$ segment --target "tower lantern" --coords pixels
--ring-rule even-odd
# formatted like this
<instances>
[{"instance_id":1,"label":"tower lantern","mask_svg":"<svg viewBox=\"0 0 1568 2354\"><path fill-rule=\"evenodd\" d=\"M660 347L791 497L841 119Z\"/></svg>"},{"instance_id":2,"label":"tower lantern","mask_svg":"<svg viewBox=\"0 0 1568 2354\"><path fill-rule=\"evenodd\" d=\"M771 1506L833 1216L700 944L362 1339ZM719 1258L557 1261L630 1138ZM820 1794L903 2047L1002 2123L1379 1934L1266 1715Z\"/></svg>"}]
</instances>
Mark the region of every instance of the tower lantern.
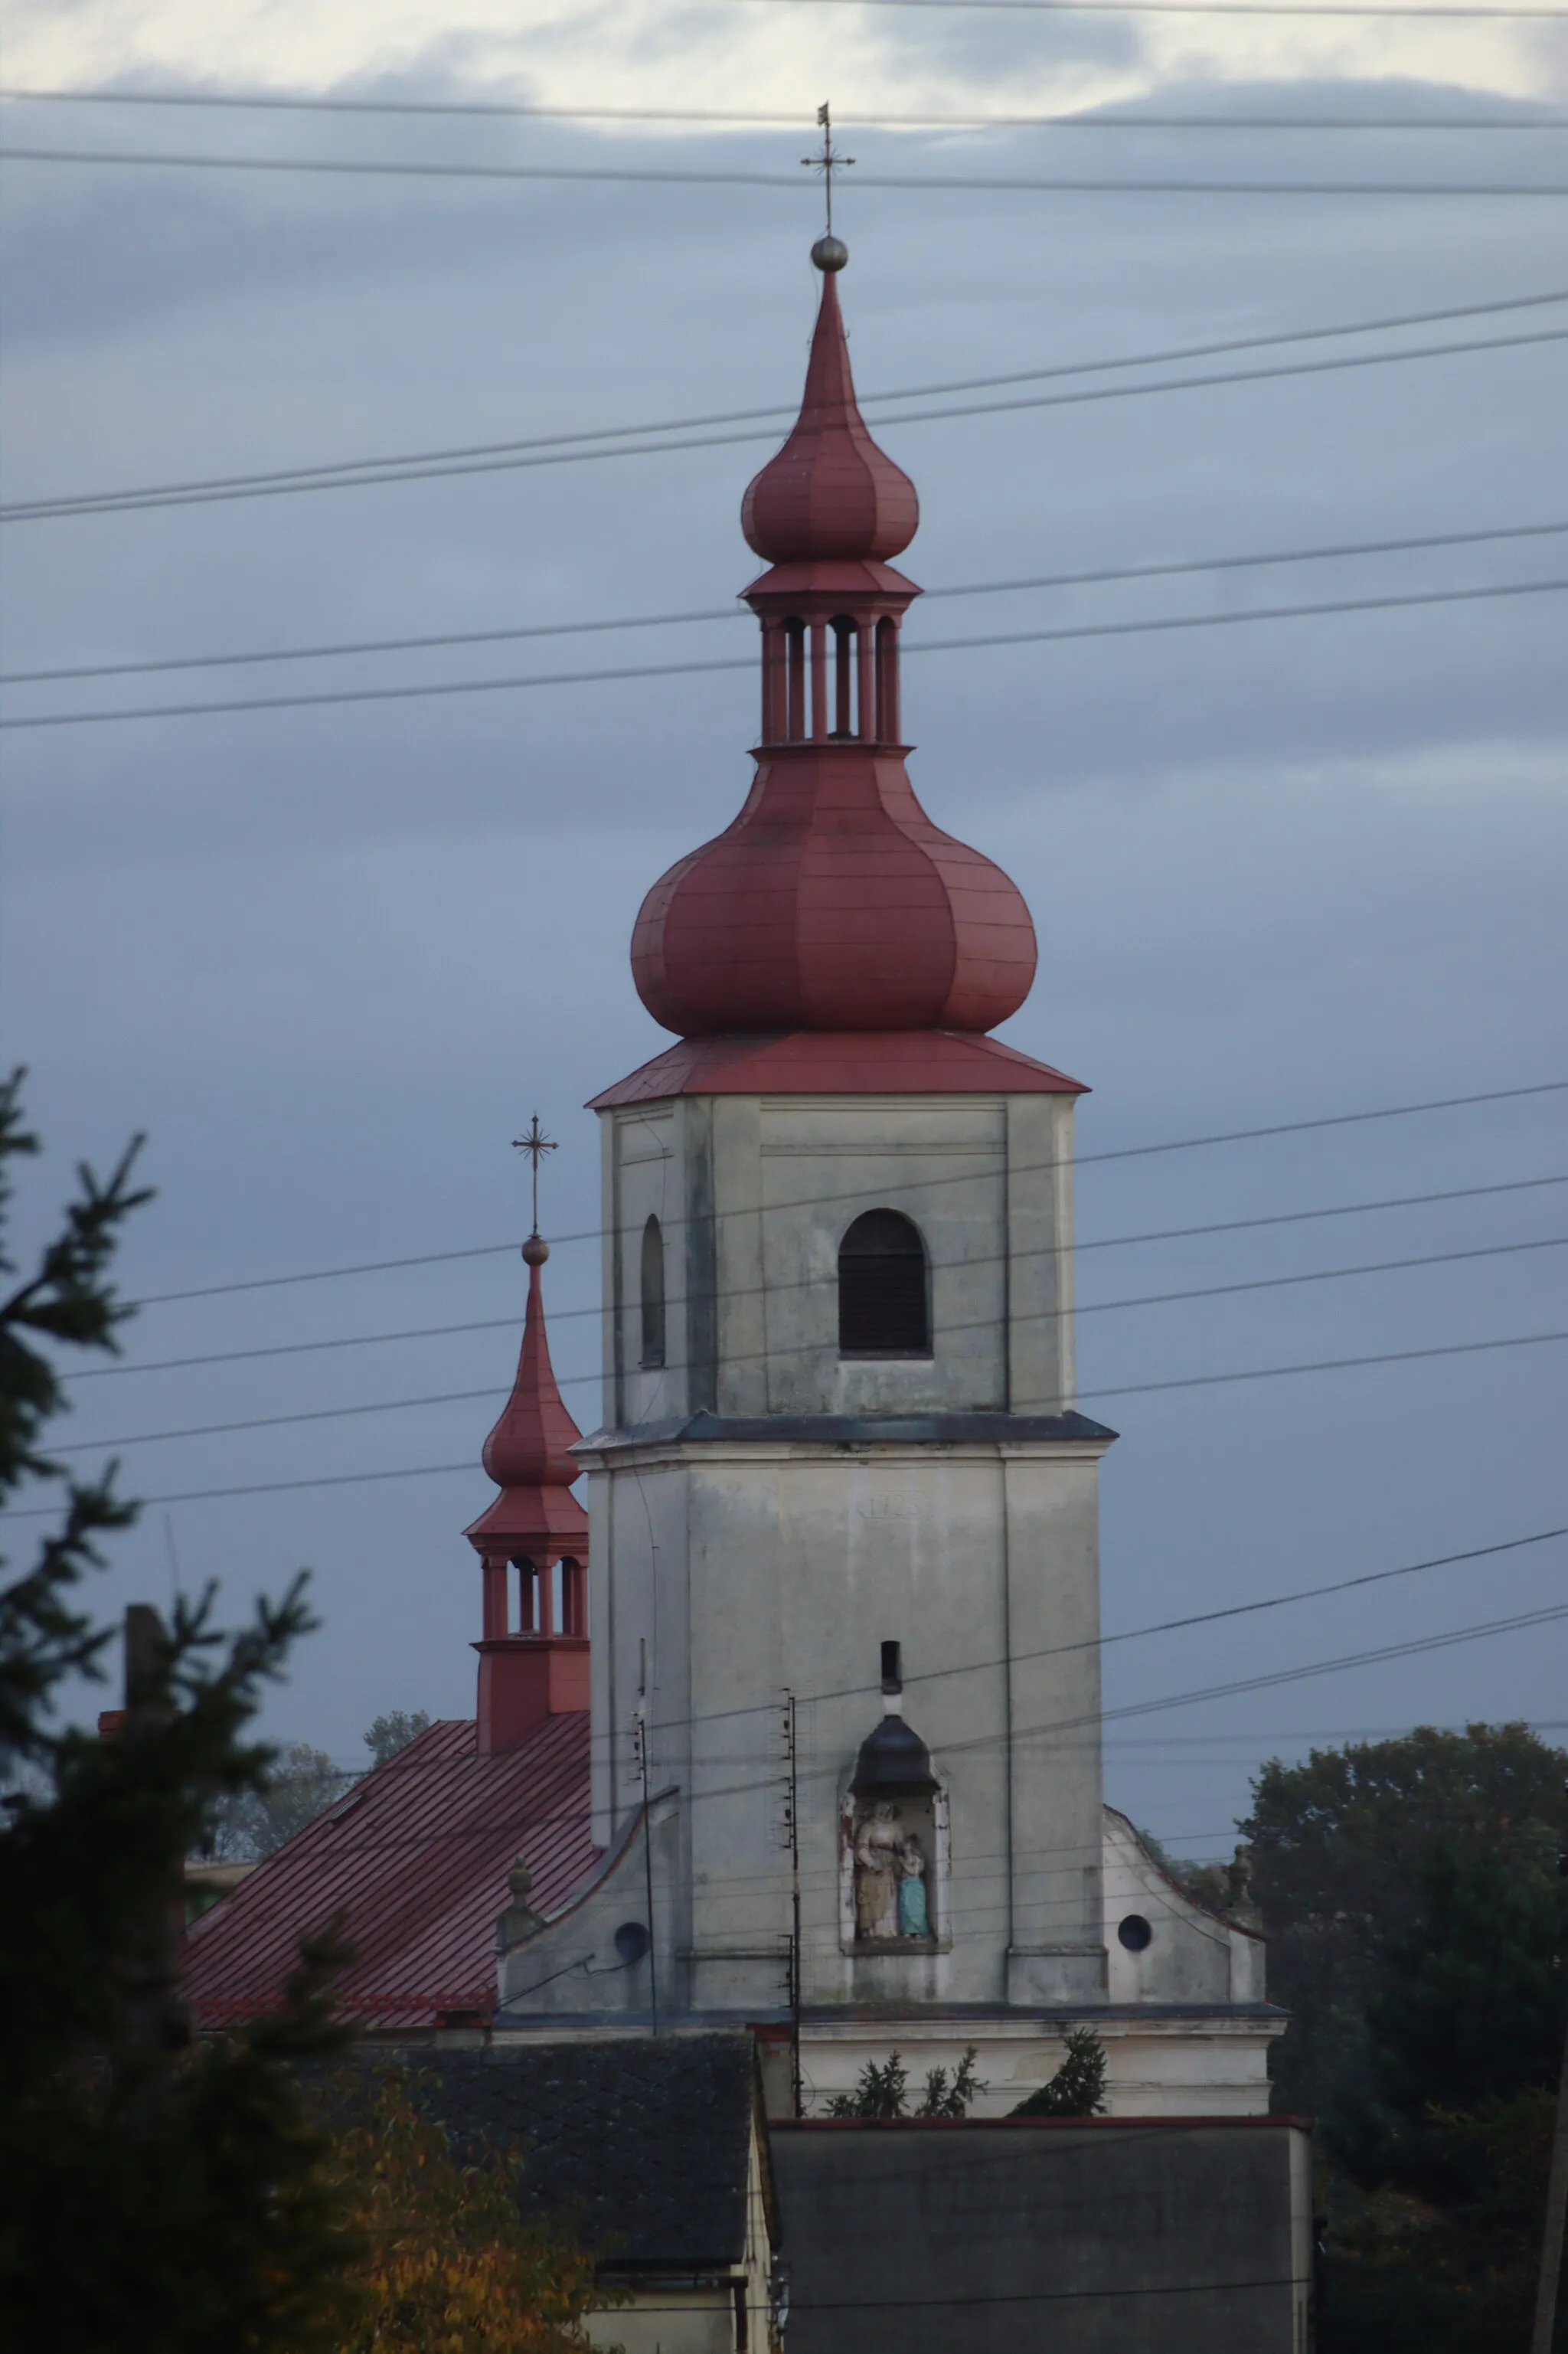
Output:
<instances>
[{"instance_id":1,"label":"tower lantern","mask_svg":"<svg viewBox=\"0 0 1568 2354\"><path fill-rule=\"evenodd\" d=\"M550 1254L538 1231L538 1173L541 1156L556 1149L535 1116L529 1132L517 1144L532 1161L534 1228L521 1250L529 1276L524 1331L511 1396L482 1449L482 1467L503 1492L465 1532L482 1561L482 1613L478 1687L478 1747L482 1754L514 1746L548 1716L581 1710L588 1705L588 1518L570 1490L580 1471L569 1450L582 1436L560 1397L550 1360L540 1273Z\"/></svg>"},{"instance_id":2,"label":"tower lantern","mask_svg":"<svg viewBox=\"0 0 1568 2354\"><path fill-rule=\"evenodd\" d=\"M991 861L938 829L919 805L908 779L901 716L900 629L919 588L891 564L915 536L920 511L913 482L872 439L856 402L836 281L848 251L831 237L813 249L823 281L800 415L783 446L749 484L741 509L746 539L770 567L742 593L761 623L761 708L756 778L744 809L725 832L682 860L648 893L635 928L631 960L638 991L655 1019L687 1038L751 1031L986 1033L1020 1007L1033 980L1036 949L1029 912L1014 884Z\"/></svg>"}]
</instances>

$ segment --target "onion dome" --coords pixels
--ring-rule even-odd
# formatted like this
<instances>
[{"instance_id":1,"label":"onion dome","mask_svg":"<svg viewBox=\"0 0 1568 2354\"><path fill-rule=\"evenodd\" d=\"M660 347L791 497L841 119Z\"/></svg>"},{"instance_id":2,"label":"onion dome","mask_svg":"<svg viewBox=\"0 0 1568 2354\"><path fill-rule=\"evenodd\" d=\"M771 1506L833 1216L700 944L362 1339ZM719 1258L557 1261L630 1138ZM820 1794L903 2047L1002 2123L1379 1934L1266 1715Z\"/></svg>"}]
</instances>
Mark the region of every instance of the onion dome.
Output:
<instances>
[{"instance_id":1,"label":"onion dome","mask_svg":"<svg viewBox=\"0 0 1568 2354\"><path fill-rule=\"evenodd\" d=\"M918 588L885 560L906 546L919 517L913 484L870 438L856 406L835 280L848 254L830 237L813 251L824 280L800 416L780 451L750 483L742 510L747 538L772 567L744 592L762 624L762 705L757 774L745 807L726 832L681 860L647 894L633 933L632 969L640 997L655 1020L684 1038L751 1033L988 1032L1019 1009L1033 981L1037 945L1024 899L1000 867L933 824L907 777L900 719L899 629Z\"/></svg>"},{"instance_id":2,"label":"onion dome","mask_svg":"<svg viewBox=\"0 0 1568 2354\"><path fill-rule=\"evenodd\" d=\"M1033 984L1037 950L1029 912L1019 890L997 865L935 827L918 803L898 755L870 759L829 749L816 761L764 758L748 806L726 832L680 862L647 895L634 928L631 968L640 997L655 1020L680 1036L775 1031L989 1031L1019 1009Z\"/></svg>"},{"instance_id":3,"label":"onion dome","mask_svg":"<svg viewBox=\"0 0 1568 2354\"><path fill-rule=\"evenodd\" d=\"M919 511L915 484L873 440L856 404L836 284L838 260L815 256L824 278L800 418L782 448L755 477L742 500L742 529L750 546L768 561L887 559L906 549L917 529ZM847 255L837 240L832 241L838 254Z\"/></svg>"},{"instance_id":4,"label":"onion dome","mask_svg":"<svg viewBox=\"0 0 1568 2354\"><path fill-rule=\"evenodd\" d=\"M483 1469L503 1492L465 1533L482 1553L493 1544L579 1552L587 1550L587 1516L569 1490L581 1473L569 1450L582 1435L561 1399L551 1363L543 1307L540 1270L549 1248L535 1234L522 1247L530 1275L524 1335L512 1393L482 1450Z\"/></svg>"}]
</instances>

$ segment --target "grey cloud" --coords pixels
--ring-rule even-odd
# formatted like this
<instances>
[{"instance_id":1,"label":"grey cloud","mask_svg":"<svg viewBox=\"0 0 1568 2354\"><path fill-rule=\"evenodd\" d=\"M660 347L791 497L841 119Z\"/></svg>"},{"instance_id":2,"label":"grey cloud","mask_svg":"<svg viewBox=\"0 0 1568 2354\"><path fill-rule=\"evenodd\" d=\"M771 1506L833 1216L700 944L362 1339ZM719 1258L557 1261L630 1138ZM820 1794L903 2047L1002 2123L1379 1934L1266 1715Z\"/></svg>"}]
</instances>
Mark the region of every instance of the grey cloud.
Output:
<instances>
[{"instance_id":1,"label":"grey cloud","mask_svg":"<svg viewBox=\"0 0 1568 2354\"><path fill-rule=\"evenodd\" d=\"M132 1255L143 1288L500 1238L518 1217L507 1141L535 1102L563 1140L551 1223L591 1224L597 1164L581 1100L662 1043L630 991L625 942L641 890L740 802L755 694L737 675L9 738L8 1005L58 1165L147 1124L163 1196ZM1011 1036L1095 1083L1082 1122L1087 1149L1552 1076L1560 1055L1561 618L1545 600L912 661L915 774L935 816L1009 864L1036 911L1042 978ZM168 477L788 399L798 387L810 318L810 191L471 190L37 175L11 257L9 493ZM13 533L9 666L719 604L749 577L736 512L758 447ZM1541 351L885 432L919 482L926 517L908 567L928 583L1531 518L1555 471L1561 360ZM906 384L1546 288L1562 270L1548 205L953 197L864 190L846 196L847 303L862 385ZM1550 1517L1547 1351L1122 1402L1107 1490L1107 1617L1118 1624L1508 1534ZM473 1475L176 1509L186 1573L219 1572L235 1601L314 1557L330 1622L278 1706L278 1727L348 1755L379 1707L467 1708L477 1598L459 1528L481 1503L484 1404L131 1452L144 1492L471 1457ZM1084 1320L1086 1386L1562 1324L1558 1261L1540 1257ZM1083 1171L1079 1208L1088 1235L1549 1170L1563 1151L1551 1100ZM78 1436L506 1383L514 1341L500 1333L83 1387ZM148 1354L509 1313L522 1296L509 1260L149 1313L135 1345ZM1522 1197L1318 1231L1085 1257L1086 1298L1554 1231L1551 1199ZM1554 554L1461 553L1140 589L930 604L913 626L926 635L1549 571ZM1222 1712L1212 1728L1396 1723L1420 1714L1554 1713L1552 1661L1508 1644ZM1116 139L1104 166L1342 170L1516 173L1514 142ZM1122 1698L1381 1638L1369 1610L1217 1638L1116 1658ZM1180 1770L1119 1752L1111 1793L1167 1830L1221 1825L1244 1793L1246 1749ZM596 1253L574 1244L550 1262L562 1371L591 1372ZM746 628L582 642L572 661L747 651ZM567 667L538 646L358 668L367 680ZM1401 1627L1496 1615L1457 1575L1398 1605ZM158 1512L126 1546L112 1595L165 1589ZM1191 87L1181 108L1273 108L1278 90ZM857 138L855 153L951 164L945 145ZM988 141L988 169L1037 167L1046 145ZM1452 107L1462 92L1378 90L1377 106ZM772 168L791 137L725 143ZM598 154L593 134L553 129L548 153ZM1049 155L1097 169L1075 134ZM1303 111L1341 94L1294 84Z\"/></svg>"}]
</instances>

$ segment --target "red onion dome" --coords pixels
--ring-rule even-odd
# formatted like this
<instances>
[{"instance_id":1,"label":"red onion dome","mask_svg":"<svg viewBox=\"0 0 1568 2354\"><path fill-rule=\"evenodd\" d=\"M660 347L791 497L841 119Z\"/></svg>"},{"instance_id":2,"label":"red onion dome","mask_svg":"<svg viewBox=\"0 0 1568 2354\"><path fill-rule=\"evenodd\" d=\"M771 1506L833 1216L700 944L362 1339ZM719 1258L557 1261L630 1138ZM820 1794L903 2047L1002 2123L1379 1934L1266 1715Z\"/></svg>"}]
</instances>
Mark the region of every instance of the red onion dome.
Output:
<instances>
[{"instance_id":1,"label":"red onion dome","mask_svg":"<svg viewBox=\"0 0 1568 2354\"><path fill-rule=\"evenodd\" d=\"M778 567L745 592L765 623L763 740L747 803L725 832L674 864L646 896L632 937L632 967L640 997L657 1021L683 1037L755 1032L989 1031L1017 1010L1031 989L1037 960L1033 929L1022 895L999 866L936 827L916 800L906 769L898 714L898 626L917 588L885 565L913 536L919 514L913 483L872 441L856 408L835 282L847 253L831 236L813 251L825 278L800 419L781 450L747 489L742 520L750 546Z\"/></svg>"},{"instance_id":2,"label":"red onion dome","mask_svg":"<svg viewBox=\"0 0 1568 2354\"><path fill-rule=\"evenodd\" d=\"M544 1319L539 1270L548 1248L535 1236L523 1249L529 1269L529 1286L523 1341L512 1394L482 1449L482 1462L490 1478L502 1489L568 1488L581 1474L569 1450L582 1435L561 1398L553 1372Z\"/></svg>"},{"instance_id":3,"label":"red onion dome","mask_svg":"<svg viewBox=\"0 0 1568 2354\"><path fill-rule=\"evenodd\" d=\"M748 805L722 834L677 863L646 896L633 933L632 972L641 999L657 1022L683 1036L755 1031L991 1030L1022 1005L1037 965L1034 931L1022 893L998 865L935 826L916 801L899 752L815 744L763 755Z\"/></svg>"},{"instance_id":4,"label":"red onion dome","mask_svg":"<svg viewBox=\"0 0 1568 2354\"><path fill-rule=\"evenodd\" d=\"M742 504L742 529L752 549L769 562L893 558L909 545L918 525L918 501L913 482L875 443L858 411L836 287L837 262L824 269L821 302L813 336L801 412L786 442L749 484Z\"/></svg>"}]
</instances>

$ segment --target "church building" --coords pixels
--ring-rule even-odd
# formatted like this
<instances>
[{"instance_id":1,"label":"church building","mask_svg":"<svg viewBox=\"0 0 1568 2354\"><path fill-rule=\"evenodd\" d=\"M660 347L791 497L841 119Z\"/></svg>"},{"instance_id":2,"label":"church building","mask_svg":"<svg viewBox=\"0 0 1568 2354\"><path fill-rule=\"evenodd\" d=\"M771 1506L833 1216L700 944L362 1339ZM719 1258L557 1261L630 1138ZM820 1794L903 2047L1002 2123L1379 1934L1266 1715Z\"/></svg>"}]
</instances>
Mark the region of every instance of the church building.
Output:
<instances>
[{"instance_id":1,"label":"church building","mask_svg":"<svg viewBox=\"0 0 1568 2354\"><path fill-rule=\"evenodd\" d=\"M1069 2030L1091 2025L1107 2048L1112 2115L1255 2116L1267 2109L1266 2049L1286 2020L1265 1999L1262 1939L1185 1897L1104 1797L1100 1735L1098 1466L1117 1435L1075 1407L1072 1162L1078 1081L993 1038L1033 985L1036 938L1022 896L998 866L933 823L911 788L902 712L900 633L918 587L896 567L918 525L915 486L873 440L857 408L837 284L848 253L831 234L812 249L822 289L799 421L744 495L742 530L764 568L743 594L760 623L757 773L737 817L652 885L630 946L638 994L676 1043L592 1098L602 1137L603 1386L600 1426L580 1436L551 1374L536 1235L518 1382L483 1455L500 1495L469 1531L483 1587L475 1723L435 1725L195 1925L189 1946L196 2009L253 2000L260 1932L312 1928L336 1887L360 1944L359 2015L386 2030L482 2032L496 2044L755 2030L773 2112L814 2114L896 2048L915 2084L975 2046L981 2116L1012 2109L1056 2072ZM393 1906L353 1861L438 1783Z\"/></svg>"}]
</instances>

